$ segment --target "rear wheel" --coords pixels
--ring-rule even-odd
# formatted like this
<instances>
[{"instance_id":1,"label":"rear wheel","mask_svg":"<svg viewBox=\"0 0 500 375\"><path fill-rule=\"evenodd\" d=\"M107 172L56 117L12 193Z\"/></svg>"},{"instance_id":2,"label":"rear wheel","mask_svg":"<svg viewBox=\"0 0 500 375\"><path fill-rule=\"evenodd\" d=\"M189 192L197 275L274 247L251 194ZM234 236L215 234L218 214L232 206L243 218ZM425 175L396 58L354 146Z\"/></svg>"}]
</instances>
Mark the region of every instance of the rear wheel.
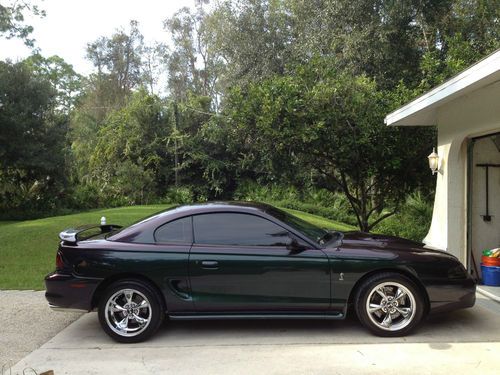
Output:
<instances>
[{"instance_id":1,"label":"rear wheel","mask_svg":"<svg viewBox=\"0 0 500 375\"><path fill-rule=\"evenodd\" d=\"M115 283L109 286L100 300L98 311L99 320L102 327L106 333L116 341L127 343L133 343L143 341L147 339L155 333L163 321L164 313L161 307L161 303L157 294L148 284L134 280L123 280Z\"/></svg>"},{"instance_id":2,"label":"rear wheel","mask_svg":"<svg viewBox=\"0 0 500 375\"><path fill-rule=\"evenodd\" d=\"M417 286L409 279L402 275L394 273L383 273L371 277L364 282L359 289L356 295L355 302L355 307L358 318L364 326L377 335L386 337L403 336L407 334L421 321L424 311L424 300Z\"/></svg>"}]
</instances>

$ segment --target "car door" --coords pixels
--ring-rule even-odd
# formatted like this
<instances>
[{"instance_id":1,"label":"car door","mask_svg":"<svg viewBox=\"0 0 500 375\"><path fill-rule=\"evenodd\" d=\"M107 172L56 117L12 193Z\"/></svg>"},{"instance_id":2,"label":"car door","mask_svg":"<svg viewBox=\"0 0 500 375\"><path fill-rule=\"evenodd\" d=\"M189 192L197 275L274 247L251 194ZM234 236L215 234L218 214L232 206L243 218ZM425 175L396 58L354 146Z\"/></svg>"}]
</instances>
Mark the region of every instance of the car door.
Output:
<instances>
[{"instance_id":1,"label":"car door","mask_svg":"<svg viewBox=\"0 0 500 375\"><path fill-rule=\"evenodd\" d=\"M162 285L168 308L170 313L189 312L193 311L193 304L190 293L188 272L189 266L189 250L192 245L192 217L188 216L173 220L162 225L154 231L154 254L158 256L161 260L157 260L146 262L149 276L158 275L158 285Z\"/></svg>"},{"instance_id":2,"label":"car door","mask_svg":"<svg viewBox=\"0 0 500 375\"><path fill-rule=\"evenodd\" d=\"M248 312L309 313L326 311L330 305L330 276L329 261L323 251L314 248L295 236L278 224L259 216L241 213L228 212L193 215L194 242L189 255L189 267L191 291L196 311L200 313ZM288 245L293 239L300 251L290 249Z\"/></svg>"}]
</instances>

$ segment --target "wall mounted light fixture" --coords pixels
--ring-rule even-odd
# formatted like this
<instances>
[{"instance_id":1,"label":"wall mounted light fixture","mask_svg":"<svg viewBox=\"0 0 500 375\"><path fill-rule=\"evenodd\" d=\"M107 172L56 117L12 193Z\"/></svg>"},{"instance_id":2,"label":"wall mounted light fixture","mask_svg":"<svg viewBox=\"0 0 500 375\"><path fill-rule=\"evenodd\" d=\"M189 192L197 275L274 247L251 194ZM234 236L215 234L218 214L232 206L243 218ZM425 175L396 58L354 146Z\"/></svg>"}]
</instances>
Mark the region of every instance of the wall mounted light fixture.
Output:
<instances>
[{"instance_id":1,"label":"wall mounted light fixture","mask_svg":"<svg viewBox=\"0 0 500 375\"><path fill-rule=\"evenodd\" d=\"M428 157L429 167L431 170L433 175L438 171L439 167L439 156L436 152L434 147L432 152Z\"/></svg>"}]
</instances>

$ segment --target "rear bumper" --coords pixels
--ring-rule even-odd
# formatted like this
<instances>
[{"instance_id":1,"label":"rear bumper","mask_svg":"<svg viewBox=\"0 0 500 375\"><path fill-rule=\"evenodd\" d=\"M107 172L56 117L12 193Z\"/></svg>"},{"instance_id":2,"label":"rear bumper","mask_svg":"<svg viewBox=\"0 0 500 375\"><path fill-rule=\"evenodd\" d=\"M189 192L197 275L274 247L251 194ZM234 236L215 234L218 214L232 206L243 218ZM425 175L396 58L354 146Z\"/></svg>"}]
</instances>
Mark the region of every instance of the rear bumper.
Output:
<instances>
[{"instance_id":1,"label":"rear bumper","mask_svg":"<svg viewBox=\"0 0 500 375\"><path fill-rule=\"evenodd\" d=\"M476 282L470 277L463 280L449 281L444 284L425 285L428 292L430 305L430 313L439 313L446 312L458 309L473 307L476 300Z\"/></svg>"},{"instance_id":2,"label":"rear bumper","mask_svg":"<svg viewBox=\"0 0 500 375\"><path fill-rule=\"evenodd\" d=\"M88 312L88 310L73 308L68 308L56 306L49 303L49 307L52 311L63 312Z\"/></svg>"},{"instance_id":3,"label":"rear bumper","mask_svg":"<svg viewBox=\"0 0 500 375\"><path fill-rule=\"evenodd\" d=\"M80 311L90 311L92 308L92 298L97 287L102 279L96 279L82 278L72 275L53 272L45 277L46 292L45 295L51 309L58 311L69 311L73 310Z\"/></svg>"}]
</instances>

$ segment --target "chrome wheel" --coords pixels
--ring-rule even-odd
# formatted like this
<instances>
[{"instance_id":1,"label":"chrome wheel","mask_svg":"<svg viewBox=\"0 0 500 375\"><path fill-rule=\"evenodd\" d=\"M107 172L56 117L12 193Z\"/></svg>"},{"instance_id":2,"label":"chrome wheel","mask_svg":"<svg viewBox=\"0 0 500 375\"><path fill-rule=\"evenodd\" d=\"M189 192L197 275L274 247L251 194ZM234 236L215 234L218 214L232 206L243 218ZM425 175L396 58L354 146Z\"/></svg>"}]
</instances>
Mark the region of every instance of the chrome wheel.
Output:
<instances>
[{"instance_id":1,"label":"chrome wheel","mask_svg":"<svg viewBox=\"0 0 500 375\"><path fill-rule=\"evenodd\" d=\"M403 329L409 325L414 319L416 314L416 299L412 292L405 286L397 282L390 281L378 284L370 290L365 306L367 314L372 323L379 328L388 331L398 331Z\"/></svg>"},{"instance_id":2,"label":"chrome wheel","mask_svg":"<svg viewBox=\"0 0 500 375\"><path fill-rule=\"evenodd\" d=\"M150 302L146 296L138 290L129 288L127 289L122 289L114 293L107 301L105 307L105 319L108 326L112 331L121 336L126 337L131 337L136 336L145 331L151 322L152 314L152 310Z\"/></svg>"}]
</instances>

